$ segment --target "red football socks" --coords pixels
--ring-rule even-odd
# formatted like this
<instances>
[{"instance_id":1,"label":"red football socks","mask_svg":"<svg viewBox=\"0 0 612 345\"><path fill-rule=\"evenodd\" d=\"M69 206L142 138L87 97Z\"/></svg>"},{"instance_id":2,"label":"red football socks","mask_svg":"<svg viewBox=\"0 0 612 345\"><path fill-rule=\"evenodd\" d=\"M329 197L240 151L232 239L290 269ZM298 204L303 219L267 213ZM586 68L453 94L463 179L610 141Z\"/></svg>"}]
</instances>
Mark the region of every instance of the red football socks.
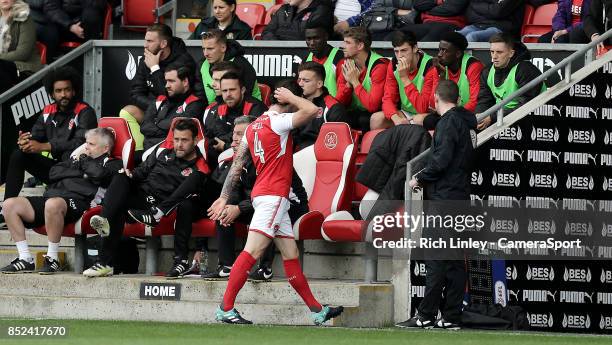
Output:
<instances>
[{"instance_id":1,"label":"red football socks","mask_svg":"<svg viewBox=\"0 0 612 345\"><path fill-rule=\"evenodd\" d=\"M290 284L296 291L300 296L312 312L317 312L321 311L322 307L320 303L316 300L311 291L308 283L306 278L303 273L300 266L298 258L290 260L286 260L283 262L286 275L288 280Z\"/></svg>"},{"instance_id":2,"label":"red football socks","mask_svg":"<svg viewBox=\"0 0 612 345\"><path fill-rule=\"evenodd\" d=\"M232 267L227 287L223 299L223 304L222 308L224 311L228 311L234 308L235 298L247 280L249 271L256 261L248 252L242 251Z\"/></svg>"}]
</instances>

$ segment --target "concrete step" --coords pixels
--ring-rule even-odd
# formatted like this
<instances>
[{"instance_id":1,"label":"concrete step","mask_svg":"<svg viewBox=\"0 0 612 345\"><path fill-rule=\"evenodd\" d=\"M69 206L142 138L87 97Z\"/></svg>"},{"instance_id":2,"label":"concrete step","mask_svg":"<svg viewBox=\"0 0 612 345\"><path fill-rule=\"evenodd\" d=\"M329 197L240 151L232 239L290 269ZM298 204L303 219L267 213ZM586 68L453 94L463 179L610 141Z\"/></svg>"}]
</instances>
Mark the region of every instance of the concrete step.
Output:
<instances>
[{"instance_id":1,"label":"concrete step","mask_svg":"<svg viewBox=\"0 0 612 345\"><path fill-rule=\"evenodd\" d=\"M182 302L83 298L39 297L30 296L0 295L0 299L10 299L10 303L1 303L0 308L0 315L11 318L16 317L40 318L51 319L55 318L68 319L110 320L173 322L200 323L215 323L215 311L219 303L209 302L180 301ZM243 304L237 303L236 307L243 317L257 324L284 325L312 325L307 308L303 305ZM333 320L328 324L336 326L347 326L346 320ZM348 307L347 313L351 314L356 307Z\"/></svg>"},{"instance_id":2,"label":"concrete step","mask_svg":"<svg viewBox=\"0 0 612 345\"><path fill-rule=\"evenodd\" d=\"M42 276L35 274L0 275L0 317L36 317L55 318L192 322L214 322L214 311L222 298L227 282L207 281L196 278L187 278L176 280L167 280L161 277L146 277L135 275L122 275L106 278L89 279L75 274L62 273L50 276ZM353 282L323 281L312 281L310 285L314 294L322 304L346 306L344 316L332 324L337 326L356 327L377 327L389 325L393 318L393 287L389 284L365 284ZM267 283L253 283L247 282L237 298L237 309L248 319L253 319L256 323L273 324L311 325L308 309L286 281L274 281ZM170 301L140 300L140 282L164 283L176 283L181 285L181 301Z\"/></svg>"}]
</instances>

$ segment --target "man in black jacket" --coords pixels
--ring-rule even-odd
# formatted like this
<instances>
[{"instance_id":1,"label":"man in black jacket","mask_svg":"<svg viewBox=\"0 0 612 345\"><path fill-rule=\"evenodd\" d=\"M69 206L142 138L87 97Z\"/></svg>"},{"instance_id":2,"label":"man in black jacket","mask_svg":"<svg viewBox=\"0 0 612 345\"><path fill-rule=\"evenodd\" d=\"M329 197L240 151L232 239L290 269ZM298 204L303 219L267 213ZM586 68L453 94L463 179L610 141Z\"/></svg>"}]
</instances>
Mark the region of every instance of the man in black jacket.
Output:
<instances>
[{"instance_id":1,"label":"man in black jacket","mask_svg":"<svg viewBox=\"0 0 612 345\"><path fill-rule=\"evenodd\" d=\"M504 33L495 35L489 40L492 63L489 67L483 69L481 73L480 90L475 113L482 113L514 92L527 84L541 75L540 70L530 62L531 55L523 43L516 42L512 36ZM531 89L519 97L504 106L504 116L530 101L546 89L546 85L543 83L539 86ZM484 119L478 126L479 131L484 129L496 120L496 113Z\"/></svg>"},{"instance_id":2,"label":"man in black jacket","mask_svg":"<svg viewBox=\"0 0 612 345\"><path fill-rule=\"evenodd\" d=\"M204 57L198 65L198 69L196 72L196 79L194 87L196 95L210 104L215 101L215 92L212 85L213 84L211 68L217 63L223 61L231 61L240 67L243 78L243 84L246 88L246 94L255 98L261 101L261 94L257 83L255 70L248 60L244 59L244 48L237 42L233 40L227 40L223 32L217 29L214 29L207 32L202 35L202 48Z\"/></svg>"},{"instance_id":3,"label":"man in black jacket","mask_svg":"<svg viewBox=\"0 0 612 345\"><path fill-rule=\"evenodd\" d=\"M4 273L19 273L30 272L34 270L34 260L29 250L25 235L25 226L34 227L45 225L49 242L41 274L52 274L60 270L58 255L59 244L65 224L77 221L90 205L100 188L106 188L115 174L122 168L121 160L110 158L109 154L114 146L114 135L109 129L103 128L90 129L86 134L85 154L59 163L51 168L49 175L49 184L43 196L27 197L14 197L5 199L3 210L12 239L16 242L19 256L8 265L0 269Z\"/></svg>"},{"instance_id":4,"label":"man in black jacket","mask_svg":"<svg viewBox=\"0 0 612 345\"><path fill-rule=\"evenodd\" d=\"M517 37L519 36L523 21L525 0L471 0L465 13L468 25L458 32L465 36L469 42L486 42L493 35L502 32L509 33Z\"/></svg>"},{"instance_id":5,"label":"man in black jacket","mask_svg":"<svg viewBox=\"0 0 612 345\"><path fill-rule=\"evenodd\" d=\"M590 6L589 11L584 19L584 29L585 33L590 39L592 41L596 40L601 34L612 28L612 0L592 0ZM597 50L598 56L605 53L604 41L598 45ZM612 40L608 39L607 44L611 44Z\"/></svg>"},{"instance_id":6,"label":"man in black jacket","mask_svg":"<svg viewBox=\"0 0 612 345\"><path fill-rule=\"evenodd\" d=\"M177 117L198 118L203 111L203 105L200 99L195 96L192 89L193 81L193 76L192 71L188 67L177 64L172 64L166 67L164 75L166 86L166 93L157 97L155 101L150 103L146 111L140 130L144 137L144 151L166 139L172 120ZM136 161L140 161L141 155L137 155Z\"/></svg>"},{"instance_id":7,"label":"man in black jacket","mask_svg":"<svg viewBox=\"0 0 612 345\"><path fill-rule=\"evenodd\" d=\"M173 132L172 148L167 148L156 154L152 153L145 162L131 172L127 171L114 177L108 189L105 197L104 206L100 215L93 216L90 221L90 225L103 237L103 243L99 253L99 262L84 272L84 276L93 277L109 276L113 274L113 258L116 253L123 230L128 208L147 209L157 205L173 193L176 188L192 174L200 174L208 175L210 172L206 162L196 146L197 142L198 129L193 119L182 119L177 122ZM193 220L200 218L197 205L197 199L189 198L180 202L177 207L177 214L175 226L175 262L173 267L166 275L170 277L177 277L182 272L188 269L186 257L186 248L181 246L185 244L184 238L189 239Z\"/></svg>"},{"instance_id":8,"label":"man in black jacket","mask_svg":"<svg viewBox=\"0 0 612 345\"><path fill-rule=\"evenodd\" d=\"M56 56L60 41L86 41L90 39L98 39L102 38L103 22L107 4L105 0L43 0L42 9L47 22L43 29L36 32L42 34L39 38L47 47L47 54L48 58L52 58ZM35 6L39 4L34 3Z\"/></svg>"},{"instance_id":9,"label":"man in black jacket","mask_svg":"<svg viewBox=\"0 0 612 345\"><path fill-rule=\"evenodd\" d=\"M435 93L436 110L441 116L435 131L430 156L424 168L411 179L408 186L415 188L420 185L425 185L426 199L434 201L469 200L470 196L470 176L476 144L476 118L474 114L458 106L459 90L455 82L444 80L439 83ZM437 251L425 250L426 284L424 296L418 308L418 313L412 318L396 325L400 327L458 329L460 326L466 275L462 252L456 251L449 253L457 260L450 260L446 257L442 257ZM437 234L446 238L445 232L455 235L454 229L435 229L425 228L422 236ZM452 211L429 208L428 215L436 216L451 213ZM445 296L444 304L440 306L443 288ZM443 316L437 320L438 308Z\"/></svg>"},{"instance_id":10,"label":"man in black jacket","mask_svg":"<svg viewBox=\"0 0 612 345\"><path fill-rule=\"evenodd\" d=\"M205 110L203 119L205 135L209 140L210 146L219 153L229 149L231 145L234 120L238 117L246 115L258 117L267 110L267 106L262 102L247 94L240 74L233 72L228 72L223 74L219 81L219 87L223 103L214 103Z\"/></svg>"},{"instance_id":11,"label":"man in black jacket","mask_svg":"<svg viewBox=\"0 0 612 345\"><path fill-rule=\"evenodd\" d=\"M80 89L80 78L75 70L70 67L62 67L50 72L45 81L45 88L55 102L45 107L37 119L30 132L20 132L17 143L18 147L12 154L8 164L4 199L18 196L22 188L25 170L44 183L49 183L49 171L53 165L63 160L67 160L72 151L84 143L86 130L97 127L97 119L94 110L87 104L78 100L77 94Z\"/></svg>"},{"instance_id":12,"label":"man in black jacket","mask_svg":"<svg viewBox=\"0 0 612 345\"><path fill-rule=\"evenodd\" d=\"M326 71L324 67L320 63L312 61L308 61L301 64L298 69L298 83L303 92L303 97L312 102L320 108L320 112L318 116L306 125L300 128L294 129L293 133L294 145L300 149L314 144L319 134L322 125L327 122L348 122L348 118L344 106L338 102L335 98L330 95L327 89L324 85L325 81Z\"/></svg>"},{"instance_id":13,"label":"man in black jacket","mask_svg":"<svg viewBox=\"0 0 612 345\"><path fill-rule=\"evenodd\" d=\"M332 32L333 20L333 11L328 0L290 0L282 6L271 16L271 20L262 33L263 40L291 40L300 41L305 39L304 32L307 27L321 26L327 30L327 32Z\"/></svg>"},{"instance_id":14,"label":"man in black jacket","mask_svg":"<svg viewBox=\"0 0 612 345\"><path fill-rule=\"evenodd\" d=\"M186 50L186 46L182 39L173 36L172 30L168 25L156 23L148 27L145 34L143 58L138 65L134 79L132 80L131 91L132 105L125 106L120 112L120 116L133 123L142 123L145 111L151 102L155 101L158 96L165 95L166 91L164 73L167 66L171 64L188 67L192 72L195 71L195 62L191 56ZM132 131L138 130L130 125Z\"/></svg>"}]
</instances>

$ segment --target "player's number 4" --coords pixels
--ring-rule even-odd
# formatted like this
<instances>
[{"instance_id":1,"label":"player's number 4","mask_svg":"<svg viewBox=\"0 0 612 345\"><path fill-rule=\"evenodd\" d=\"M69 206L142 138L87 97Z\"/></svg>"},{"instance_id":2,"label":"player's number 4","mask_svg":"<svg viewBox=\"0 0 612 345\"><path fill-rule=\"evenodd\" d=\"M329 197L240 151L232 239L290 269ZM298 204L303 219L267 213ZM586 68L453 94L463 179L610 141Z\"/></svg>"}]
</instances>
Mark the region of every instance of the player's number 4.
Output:
<instances>
[{"instance_id":1,"label":"player's number 4","mask_svg":"<svg viewBox=\"0 0 612 345\"><path fill-rule=\"evenodd\" d=\"M258 137L258 133L256 132L255 131L254 142L254 151L255 155L259 157L261 164L265 164L264 154L264 150L262 146L261 142Z\"/></svg>"}]
</instances>

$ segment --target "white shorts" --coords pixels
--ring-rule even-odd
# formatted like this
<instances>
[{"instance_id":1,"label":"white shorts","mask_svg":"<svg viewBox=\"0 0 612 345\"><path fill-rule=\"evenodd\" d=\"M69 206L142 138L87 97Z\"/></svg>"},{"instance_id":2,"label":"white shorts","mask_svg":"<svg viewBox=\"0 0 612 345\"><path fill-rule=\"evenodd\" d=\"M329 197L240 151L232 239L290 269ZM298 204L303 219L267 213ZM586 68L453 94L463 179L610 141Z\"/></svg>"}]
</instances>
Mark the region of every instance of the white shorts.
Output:
<instances>
[{"instance_id":1,"label":"white shorts","mask_svg":"<svg viewBox=\"0 0 612 345\"><path fill-rule=\"evenodd\" d=\"M290 205L288 198L277 196L269 196L258 196L254 198L252 203L254 208L254 213L248 230L260 233L270 238L294 238L291 222L288 212Z\"/></svg>"}]
</instances>

